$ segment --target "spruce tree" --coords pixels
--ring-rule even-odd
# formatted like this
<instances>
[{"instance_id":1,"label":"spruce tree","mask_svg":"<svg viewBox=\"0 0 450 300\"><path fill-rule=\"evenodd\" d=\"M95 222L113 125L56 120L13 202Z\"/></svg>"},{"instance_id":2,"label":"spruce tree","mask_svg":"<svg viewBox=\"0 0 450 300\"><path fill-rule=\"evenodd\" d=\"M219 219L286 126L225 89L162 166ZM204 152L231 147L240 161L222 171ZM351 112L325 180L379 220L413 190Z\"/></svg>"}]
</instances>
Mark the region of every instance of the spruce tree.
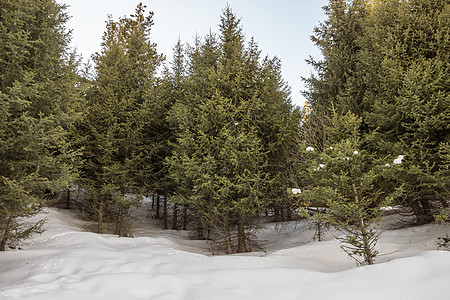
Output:
<instances>
[{"instance_id":1,"label":"spruce tree","mask_svg":"<svg viewBox=\"0 0 450 300\"><path fill-rule=\"evenodd\" d=\"M302 215L317 221L319 231L324 222L328 223L344 234L340 239L342 249L360 264L373 264L375 257L378 253L375 246L380 234L372 224L379 219L381 215L380 207L387 205L393 198L392 194L383 193L379 186L388 169L384 163L378 160L369 152L362 149L363 142L360 137L358 131L362 119L348 112L345 116L333 115L329 129L329 142L323 152L309 151L305 155L311 158L307 171L310 178L310 184L305 187L301 195L310 205L317 208L310 217L308 213L303 211ZM320 238L321 232L317 232Z\"/></svg>"},{"instance_id":2,"label":"spruce tree","mask_svg":"<svg viewBox=\"0 0 450 300\"><path fill-rule=\"evenodd\" d=\"M317 74L303 79L309 88L304 93L310 103L313 110L317 108L324 111L330 117L332 103L338 112L343 113L350 111L356 114L361 115L364 108L362 104L362 96L364 92L363 78L365 77L364 70L360 65L361 46L359 44L359 40L363 34L363 23L366 16L366 1L362 0L347 1L343 0L330 0L328 5L324 6L324 11L327 19L314 28L314 33L311 39L322 52L323 58L320 62L311 58L306 61L316 70Z\"/></svg>"},{"instance_id":3,"label":"spruce tree","mask_svg":"<svg viewBox=\"0 0 450 300\"><path fill-rule=\"evenodd\" d=\"M419 225L433 220L433 214L448 206L448 196L440 176L443 163L439 150L448 143L449 133L448 93L446 86L448 79L448 48L449 30L447 13L449 4L444 1L426 0L404 1L393 0L381 1L350 1L332 0L325 8L328 19L316 28L313 40L323 53L324 59L318 62L310 59L311 64L319 73L306 80L309 90L305 93L311 106L310 120L305 125L316 129L315 133L308 132L308 138L317 142L317 147L321 150L327 139L325 127L330 114L332 105L340 113L351 112L363 118L359 131L365 138L364 149L378 157L395 153L405 155L403 170L394 179L405 187L405 198L398 203L409 209Z\"/></svg>"},{"instance_id":4,"label":"spruce tree","mask_svg":"<svg viewBox=\"0 0 450 300\"><path fill-rule=\"evenodd\" d=\"M140 179L146 176L143 161L146 140L144 134L152 116L152 112L145 109L149 107L155 83L155 74L162 57L155 52L156 45L150 41L150 30L153 23L152 19L153 13L146 14L144 5L139 4L134 14L129 17L120 18L119 21L108 20L102 43L102 51L93 55L97 74L87 97L88 111L79 130L85 136L85 143L83 177L87 185L93 192L92 200L89 204L97 217L98 225L98 232L103 232L103 225L105 214L109 214L116 224L115 234L122 235L129 235L130 231L126 224L126 218L131 208L135 207L142 191L138 188L144 183Z\"/></svg>"},{"instance_id":5,"label":"spruce tree","mask_svg":"<svg viewBox=\"0 0 450 300\"><path fill-rule=\"evenodd\" d=\"M202 43L197 39L189 54L187 87L184 100L176 102L171 115L177 126L177 136L173 154L169 161L172 177L183 186L184 192L178 192L175 198L195 211L201 221L222 235L228 253L233 253L236 245L238 253L250 250L246 228L267 204L269 197L268 188L280 171L275 152L290 147L295 139L295 116L288 98L289 92L281 78L278 59L261 59L259 49L252 39L246 48L239 20L228 6L223 12L220 25L220 33L218 38L211 32ZM234 228L237 230L237 242L233 237Z\"/></svg>"},{"instance_id":6,"label":"spruce tree","mask_svg":"<svg viewBox=\"0 0 450 300\"><path fill-rule=\"evenodd\" d=\"M364 99L370 109L366 113L366 122L370 130L374 132L371 147L377 148L379 152L386 153L394 149L405 156L405 168L396 178L405 188L405 197L401 203L410 209L419 224L433 221L433 215L448 206L448 194L441 184L447 180L439 178L439 171L444 164L439 149L449 141L449 114L450 101L447 87L449 79L449 60L448 41L450 36L448 14L449 4L444 1L424 0L413 1L386 1L383 5L373 6L365 30L369 40L365 41L368 50L363 64L370 67L371 73Z\"/></svg>"},{"instance_id":7,"label":"spruce tree","mask_svg":"<svg viewBox=\"0 0 450 300\"><path fill-rule=\"evenodd\" d=\"M67 47L70 37L65 27L68 17L63 6L51 1L18 0L20 1L0 1L0 95L1 101L0 110L0 155L1 159L0 170L0 250L6 250L6 246L15 246L18 240L29 237L33 232L40 232L44 220L30 223L25 219L40 212L49 196L67 186L73 181L73 162L76 158L76 153L71 146L70 137L67 131L72 125L74 120L74 105L79 98L79 92L76 88L79 79L75 73L75 66Z\"/></svg>"}]
</instances>

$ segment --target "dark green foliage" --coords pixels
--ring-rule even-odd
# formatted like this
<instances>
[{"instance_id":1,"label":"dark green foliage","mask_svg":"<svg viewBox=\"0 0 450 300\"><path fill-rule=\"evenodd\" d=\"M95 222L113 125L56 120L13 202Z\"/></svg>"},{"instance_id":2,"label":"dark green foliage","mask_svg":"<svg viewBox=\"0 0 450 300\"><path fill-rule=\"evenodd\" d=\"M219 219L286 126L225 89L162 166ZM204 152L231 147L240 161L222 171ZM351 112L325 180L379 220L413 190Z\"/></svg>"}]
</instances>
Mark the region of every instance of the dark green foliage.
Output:
<instances>
[{"instance_id":1,"label":"dark green foliage","mask_svg":"<svg viewBox=\"0 0 450 300\"><path fill-rule=\"evenodd\" d=\"M440 146L449 142L450 100L448 87L449 77L449 20L448 13L450 6L446 1L423 0L403 2L389 1L389 5L376 7L368 20L367 31L373 39L367 53L372 57L370 63L377 75L376 81L371 82L364 100L371 108L366 114L367 125L376 132L371 143L382 153L386 153L392 149L399 149L406 157L406 168L399 177L399 181L405 185L406 194L402 203L411 208L419 224L433 221L432 215L438 212L441 207L448 205L448 192L442 189L441 181L438 174L444 162L439 154Z\"/></svg>"},{"instance_id":2,"label":"dark green foliage","mask_svg":"<svg viewBox=\"0 0 450 300\"><path fill-rule=\"evenodd\" d=\"M279 197L284 190L277 184L278 191L270 192L276 180L280 183L284 180L280 174L287 156L295 143L296 125L297 117L288 99L289 92L280 77L280 65L277 59L261 59L259 50L253 39L246 47L240 23L228 6L221 17L220 34L218 38L211 32L203 42L197 39L194 46L189 49L185 92L179 101L175 103L170 118L176 128L177 136L173 154L169 161L171 175L180 188L172 199L195 210L202 223L222 234L229 254L234 252L231 232L237 225L237 252L248 251L246 227L251 219L259 214L263 208L267 206L269 198Z\"/></svg>"},{"instance_id":3,"label":"dark green foliage","mask_svg":"<svg viewBox=\"0 0 450 300\"><path fill-rule=\"evenodd\" d=\"M324 54L324 60L320 62L309 60L318 72L318 76L307 79L309 90L306 94L310 101L312 113L308 129L330 115L332 106L339 113L351 112L363 118L358 132L366 139L363 148L378 157L403 154L405 158L403 168L395 177L396 184L404 186L405 195L399 203L410 209L419 224L433 221L432 215L448 205L448 175L443 177L445 166L440 150L448 144L450 107L448 86L449 78L449 20L448 15L449 5L446 1L432 0L398 1L394 0L369 2L332 0L326 8L328 19L316 28L313 39ZM327 139L320 128L309 138L318 142L319 151Z\"/></svg>"},{"instance_id":4,"label":"dark green foliage","mask_svg":"<svg viewBox=\"0 0 450 300\"><path fill-rule=\"evenodd\" d=\"M140 197L126 194L138 195L143 191L138 189L144 185L144 179L148 179L148 170L144 165L151 143L147 130L153 126L153 95L156 69L162 58L156 53L155 46L150 40L150 29L153 24L152 17L153 13L145 14L145 6L139 4L134 15L122 18L118 21L108 20L102 44L102 52L95 55L94 59L97 74L87 95L87 111L78 132L84 137L84 147L83 184L91 190L91 198L88 205L98 220L98 231L102 233L104 219L108 213L116 223L115 233L121 235L130 235L129 230L126 225L125 218L131 208L135 206Z\"/></svg>"},{"instance_id":5,"label":"dark green foliage","mask_svg":"<svg viewBox=\"0 0 450 300\"><path fill-rule=\"evenodd\" d=\"M17 1L0 1L0 161L0 250L5 250L7 245L15 245L18 240L29 237L33 232L39 232L44 221L29 223L24 218L35 215L41 211L45 198L49 198L53 193L69 185L73 178L73 163L76 159L76 153L71 146L68 130L75 120L74 105L79 98L79 93L75 86L79 81L75 71L74 55L67 54L67 45L70 37L64 27L68 17L64 11L64 7L49 0L19 0Z\"/></svg>"},{"instance_id":6,"label":"dark green foliage","mask_svg":"<svg viewBox=\"0 0 450 300\"><path fill-rule=\"evenodd\" d=\"M344 0L330 0L328 4L324 8L327 19L314 29L314 34L312 40L322 52L323 56L323 61L314 61L313 57L307 61L317 70L317 75L304 80L310 89L304 93L311 105L312 110L318 109L323 110L329 116L331 112L331 104L335 104L335 109L340 113L351 111L359 115L362 113L361 99L364 92L364 86L362 81L365 75L364 70L360 66L359 56L361 51L358 41L363 33L362 22L367 14L365 8L365 1L361 0L348 1Z\"/></svg>"},{"instance_id":7,"label":"dark green foliage","mask_svg":"<svg viewBox=\"0 0 450 300\"><path fill-rule=\"evenodd\" d=\"M383 180L384 174L388 168L385 164L376 160L374 156L362 149L363 141L359 138L358 129L362 120L351 113L344 116L334 115L331 120L331 125L328 129L329 133L329 141L325 150L319 153L311 150L304 154L312 159L307 170L310 183L302 193L302 197L312 206L318 207L310 217L318 222L330 224L345 234L339 238L342 243L342 249L361 264L373 264L374 258L377 254L375 247L379 234L372 224L379 219L381 212L380 207L385 206L391 201L392 195L383 193L379 186L379 182ZM310 216L302 212L303 216Z\"/></svg>"}]
</instances>

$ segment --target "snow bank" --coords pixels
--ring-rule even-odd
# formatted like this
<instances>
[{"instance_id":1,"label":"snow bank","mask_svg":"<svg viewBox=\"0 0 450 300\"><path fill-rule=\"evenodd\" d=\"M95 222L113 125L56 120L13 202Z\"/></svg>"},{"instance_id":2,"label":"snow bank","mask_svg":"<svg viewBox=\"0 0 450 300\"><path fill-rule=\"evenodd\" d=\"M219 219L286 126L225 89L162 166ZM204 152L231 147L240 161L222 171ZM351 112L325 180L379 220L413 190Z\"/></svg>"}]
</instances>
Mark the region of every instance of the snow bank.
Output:
<instances>
[{"instance_id":1,"label":"snow bank","mask_svg":"<svg viewBox=\"0 0 450 300\"><path fill-rule=\"evenodd\" d=\"M49 222L46 226L47 231L23 250L0 253L0 299L65 299L282 299L391 299L448 299L448 284L450 280L450 252L440 251L421 251L434 245L422 245L431 241L430 233L443 228L423 227L389 232L380 242L383 253L394 252L381 257L381 263L371 266L357 268L339 248L337 241L330 236L326 242L309 242L312 232L305 230L303 225L288 228L283 232L275 232L272 226L261 231L261 235L270 239L273 252L226 256L210 256L184 251L189 241L180 242L163 237L118 238L112 235L100 235L79 231L76 227L77 222L58 211L49 210ZM416 249L408 253L418 252L414 256L399 258L406 248ZM296 245L285 249L274 249L275 245L288 246L289 242Z\"/></svg>"}]
</instances>

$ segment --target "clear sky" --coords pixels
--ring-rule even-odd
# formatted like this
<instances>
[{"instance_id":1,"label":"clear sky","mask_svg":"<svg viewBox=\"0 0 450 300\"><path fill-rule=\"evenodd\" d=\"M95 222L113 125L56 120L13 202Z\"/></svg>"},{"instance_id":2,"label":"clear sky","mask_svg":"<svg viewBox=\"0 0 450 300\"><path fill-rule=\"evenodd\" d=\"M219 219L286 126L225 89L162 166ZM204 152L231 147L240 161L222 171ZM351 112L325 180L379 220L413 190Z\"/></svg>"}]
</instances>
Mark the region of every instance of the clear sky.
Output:
<instances>
[{"instance_id":1,"label":"clear sky","mask_svg":"<svg viewBox=\"0 0 450 300\"><path fill-rule=\"evenodd\" d=\"M218 26L222 12L228 3L234 12L240 19L247 41L253 36L259 45L263 55L276 56L280 58L282 63L282 73L284 80L288 82L292 90L291 96L294 104L302 106L305 100L299 91L305 89L300 77L308 77L312 70L305 61L310 55L316 58L320 58L320 53L310 40L309 36L313 33L313 28L325 19L321 7L326 4L327 0L153 0L56 0L59 3L68 5L67 11L71 18L67 24L68 28L73 30L72 46L77 48L79 54L86 58L100 50L101 38L105 29L105 22L109 13L116 21L119 17L132 14L138 3L142 2L147 5L147 9L154 12L154 25L152 29L152 39L158 46L158 52L166 55L169 60L172 54L172 48L180 36L182 43L192 43L195 35L203 37L210 31L218 32Z\"/></svg>"}]
</instances>

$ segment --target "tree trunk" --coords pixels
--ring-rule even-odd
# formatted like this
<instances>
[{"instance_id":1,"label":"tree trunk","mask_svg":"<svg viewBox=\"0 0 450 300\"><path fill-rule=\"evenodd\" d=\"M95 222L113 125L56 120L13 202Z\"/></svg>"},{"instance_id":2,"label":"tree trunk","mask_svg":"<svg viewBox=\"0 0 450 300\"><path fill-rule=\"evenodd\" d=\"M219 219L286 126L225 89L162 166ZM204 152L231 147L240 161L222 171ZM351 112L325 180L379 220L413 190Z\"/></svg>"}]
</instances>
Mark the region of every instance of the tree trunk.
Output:
<instances>
[{"instance_id":1,"label":"tree trunk","mask_svg":"<svg viewBox=\"0 0 450 300\"><path fill-rule=\"evenodd\" d=\"M183 230L186 230L187 228L187 208L188 207L184 206L183 211Z\"/></svg>"},{"instance_id":2,"label":"tree trunk","mask_svg":"<svg viewBox=\"0 0 450 300\"><path fill-rule=\"evenodd\" d=\"M0 251L6 251L6 237L4 236L2 240L0 242Z\"/></svg>"},{"instance_id":3,"label":"tree trunk","mask_svg":"<svg viewBox=\"0 0 450 300\"><path fill-rule=\"evenodd\" d=\"M238 223L238 253L243 253L248 252L248 251L246 243L246 239L245 230L244 221L240 220Z\"/></svg>"},{"instance_id":4,"label":"tree trunk","mask_svg":"<svg viewBox=\"0 0 450 300\"><path fill-rule=\"evenodd\" d=\"M163 203L163 223L164 229L168 229L168 221L167 204L167 193L164 194Z\"/></svg>"},{"instance_id":5,"label":"tree trunk","mask_svg":"<svg viewBox=\"0 0 450 300\"><path fill-rule=\"evenodd\" d=\"M370 265L373 265L373 254L370 248L370 240L368 236L368 233L366 229L366 225L364 219L362 218L361 217L359 221L360 225L360 229L361 235L363 239L363 249L365 261ZM356 203L359 203L359 198L355 183L353 180L352 185L354 194L354 198Z\"/></svg>"},{"instance_id":6,"label":"tree trunk","mask_svg":"<svg viewBox=\"0 0 450 300\"><path fill-rule=\"evenodd\" d=\"M158 195L156 195L156 210L155 217L156 219L160 219L160 196Z\"/></svg>"},{"instance_id":7,"label":"tree trunk","mask_svg":"<svg viewBox=\"0 0 450 300\"><path fill-rule=\"evenodd\" d=\"M121 204L120 206L117 213L116 219L115 230L114 234L117 235L121 236L123 223L123 209Z\"/></svg>"},{"instance_id":8,"label":"tree trunk","mask_svg":"<svg viewBox=\"0 0 450 300\"><path fill-rule=\"evenodd\" d=\"M225 224L224 226L224 230L226 242L227 248L227 254L233 254L233 251L232 246L230 233L228 225L229 224Z\"/></svg>"},{"instance_id":9,"label":"tree trunk","mask_svg":"<svg viewBox=\"0 0 450 300\"><path fill-rule=\"evenodd\" d=\"M322 228L322 221L318 220L320 221L316 221L317 231L317 235L318 241L322 241L322 233L323 235Z\"/></svg>"},{"instance_id":10,"label":"tree trunk","mask_svg":"<svg viewBox=\"0 0 450 300\"><path fill-rule=\"evenodd\" d=\"M361 233L363 238L364 252L365 260L369 265L373 265L374 264L373 259L373 254L370 248L370 241L368 235L368 233L366 229L366 225L363 219L360 219Z\"/></svg>"},{"instance_id":11,"label":"tree trunk","mask_svg":"<svg viewBox=\"0 0 450 300\"><path fill-rule=\"evenodd\" d=\"M66 209L70 209L71 207L71 196L70 187L67 188L66 200L65 205Z\"/></svg>"},{"instance_id":12,"label":"tree trunk","mask_svg":"<svg viewBox=\"0 0 450 300\"><path fill-rule=\"evenodd\" d=\"M434 219L430 211L428 203L426 200L419 200L417 201L413 201L412 205L409 207L411 207L416 218L416 225L423 225L432 222Z\"/></svg>"},{"instance_id":13,"label":"tree trunk","mask_svg":"<svg viewBox=\"0 0 450 300\"><path fill-rule=\"evenodd\" d=\"M276 223L277 222L279 221L279 212L278 208L274 208L274 214Z\"/></svg>"},{"instance_id":14,"label":"tree trunk","mask_svg":"<svg viewBox=\"0 0 450 300\"><path fill-rule=\"evenodd\" d=\"M5 229L3 233L2 240L0 242L0 251L6 251L6 243L8 239L8 235L9 227L12 221L12 217L10 216L9 215L8 220L6 223Z\"/></svg>"},{"instance_id":15,"label":"tree trunk","mask_svg":"<svg viewBox=\"0 0 450 300\"><path fill-rule=\"evenodd\" d=\"M203 240L205 239L203 231L203 225L201 221L200 217L197 217L197 229L196 227L197 235L197 239L199 240Z\"/></svg>"},{"instance_id":16,"label":"tree trunk","mask_svg":"<svg viewBox=\"0 0 450 300\"><path fill-rule=\"evenodd\" d=\"M153 211L155 204L155 195L153 192L152 194L151 198L152 196L152 201L151 208Z\"/></svg>"},{"instance_id":17,"label":"tree trunk","mask_svg":"<svg viewBox=\"0 0 450 300\"><path fill-rule=\"evenodd\" d=\"M178 205L176 204L174 204L173 212L172 225L172 230L177 230L178 226L177 227L178 219Z\"/></svg>"},{"instance_id":18,"label":"tree trunk","mask_svg":"<svg viewBox=\"0 0 450 300\"><path fill-rule=\"evenodd\" d=\"M103 226L104 208L104 200L102 195L100 200L97 215L98 213L97 231L99 234L103 234Z\"/></svg>"}]
</instances>

